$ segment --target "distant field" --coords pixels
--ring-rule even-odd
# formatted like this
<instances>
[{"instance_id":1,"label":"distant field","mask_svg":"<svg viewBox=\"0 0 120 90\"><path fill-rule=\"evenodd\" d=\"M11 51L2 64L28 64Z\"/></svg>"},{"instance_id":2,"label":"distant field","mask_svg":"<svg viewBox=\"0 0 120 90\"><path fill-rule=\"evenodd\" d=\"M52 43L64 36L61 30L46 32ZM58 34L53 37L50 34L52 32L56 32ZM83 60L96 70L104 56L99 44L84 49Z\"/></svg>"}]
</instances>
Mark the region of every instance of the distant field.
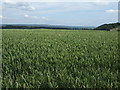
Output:
<instances>
[{"instance_id":1,"label":"distant field","mask_svg":"<svg viewBox=\"0 0 120 90\"><path fill-rule=\"evenodd\" d=\"M114 31L94 31L66 30L33 30L27 29L29 30L3 30L2 35L3 40L2 42L3 46L2 49L3 55L2 53L3 61L2 59L3 65L2 63L3 73L3 87L10 88L21 88L19 87L26 88L48 88L46 87L53 88L65 87L68 88L101 88L99 87L108 88L116 88L120 87L119 75L118 71L119 65L118 60L119 62L118 51L118 32Z\"/></svg>"}]
</instances>

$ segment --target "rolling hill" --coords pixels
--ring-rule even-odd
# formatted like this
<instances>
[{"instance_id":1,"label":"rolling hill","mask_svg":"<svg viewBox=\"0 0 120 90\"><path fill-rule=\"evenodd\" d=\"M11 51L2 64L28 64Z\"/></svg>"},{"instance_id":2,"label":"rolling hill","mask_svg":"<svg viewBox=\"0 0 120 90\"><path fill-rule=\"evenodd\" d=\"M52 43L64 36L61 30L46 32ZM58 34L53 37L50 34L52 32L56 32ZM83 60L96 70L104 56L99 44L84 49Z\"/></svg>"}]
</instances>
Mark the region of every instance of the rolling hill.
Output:
<instances>
[{"instance_id":1,"label":"rolling hill","mask_svg":"<svg viewBox=\"0 0 120 90\"><path fill-rule=\"evenodd\" d=\"M100 26L99 26L93 30L105 30L109 31L114 30L119 30L120 26L120 23L114 23L110 24L104 24Z\"/></svg>"}]
</instances>

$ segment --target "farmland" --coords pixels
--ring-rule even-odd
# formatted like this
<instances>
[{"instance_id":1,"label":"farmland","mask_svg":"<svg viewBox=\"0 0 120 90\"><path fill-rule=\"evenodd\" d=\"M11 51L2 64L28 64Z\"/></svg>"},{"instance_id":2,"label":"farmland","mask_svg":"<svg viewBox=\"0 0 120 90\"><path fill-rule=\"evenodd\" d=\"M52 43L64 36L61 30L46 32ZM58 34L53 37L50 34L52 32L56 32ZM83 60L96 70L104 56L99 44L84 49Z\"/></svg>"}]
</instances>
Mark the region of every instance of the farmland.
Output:
<instances>
[{"instance_id":1,"label":"farmland","mask_svg":"<svg viewBox=\"0 0 120 90\"><path fill-rule=\"evenodd\" d=\"M25 29L21 30L17 29L11 30L3 29L2 34L2 59L3 79L2 86L5 88L48 88L61 88L59 87L71 88L116 88L120 87L118 68L119 66L118 60L119 62L118 51L118 32L114 31L91 31L83 30L85 31L79 30L54 30L40 29L42 30L34 29Z\"/></svg>"}]
</instances>

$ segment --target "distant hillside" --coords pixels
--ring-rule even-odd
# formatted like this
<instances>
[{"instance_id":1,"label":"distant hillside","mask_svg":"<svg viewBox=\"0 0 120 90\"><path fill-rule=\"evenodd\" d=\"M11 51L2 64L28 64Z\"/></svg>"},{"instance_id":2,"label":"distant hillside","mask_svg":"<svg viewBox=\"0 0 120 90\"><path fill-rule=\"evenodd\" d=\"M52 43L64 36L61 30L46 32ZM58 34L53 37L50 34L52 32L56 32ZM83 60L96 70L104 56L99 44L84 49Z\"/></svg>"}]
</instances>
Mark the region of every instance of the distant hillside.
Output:
<instances>
[{"instance_id":1,"label":"distant hillside","mask_svg":"<svg viewBox=\"0 0 120 90\"><path fill-rule=\"evenodd\" d=\"M37 24L2 24L0 27L0 28L5 29L62 29L75 30L89 30L94 29L94 27L88 26L72 26L58 25L51 25Z\"/></svg>"},{"instance_id":2,"label":"distant hillside","mask_svg":"<svg viewBox=\"0 0 120 90\"><path fill-rule=\"evenodd\" d=\"M106 30L111 31L109 30L115 29L115 30L119 29L120 25L120 23L114 23L110 24L106 24L99 26L93 30Z\"/></svg>"}]
</instances>

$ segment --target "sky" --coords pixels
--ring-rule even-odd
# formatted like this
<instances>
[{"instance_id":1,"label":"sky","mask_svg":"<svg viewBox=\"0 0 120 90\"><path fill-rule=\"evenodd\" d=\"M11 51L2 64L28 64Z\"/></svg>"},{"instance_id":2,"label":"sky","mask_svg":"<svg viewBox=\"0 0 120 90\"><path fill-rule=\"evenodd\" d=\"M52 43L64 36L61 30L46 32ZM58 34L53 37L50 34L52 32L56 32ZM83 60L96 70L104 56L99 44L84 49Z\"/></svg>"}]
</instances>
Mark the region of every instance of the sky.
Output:
<instances>
[{"instance_id":1,"label":"sky","mask_svg":"<svg viewBox=\"0 0 120 90\"><path fill-rule=\"evenodd\" d=\"M90 26L97 26L101 25L101 24L118 22L118 2L107 2L109 1L103 2L102 1L96 2L75 2L54 2L56 1L49 2L45 1L47 2L13 2L5 1L3 2L2 3L2 8L0 8L0 9L2 12L0 14L0 20L2 20L2 23L5 24L45 24L70 25Z\"/></svg>"}]
</instances>

